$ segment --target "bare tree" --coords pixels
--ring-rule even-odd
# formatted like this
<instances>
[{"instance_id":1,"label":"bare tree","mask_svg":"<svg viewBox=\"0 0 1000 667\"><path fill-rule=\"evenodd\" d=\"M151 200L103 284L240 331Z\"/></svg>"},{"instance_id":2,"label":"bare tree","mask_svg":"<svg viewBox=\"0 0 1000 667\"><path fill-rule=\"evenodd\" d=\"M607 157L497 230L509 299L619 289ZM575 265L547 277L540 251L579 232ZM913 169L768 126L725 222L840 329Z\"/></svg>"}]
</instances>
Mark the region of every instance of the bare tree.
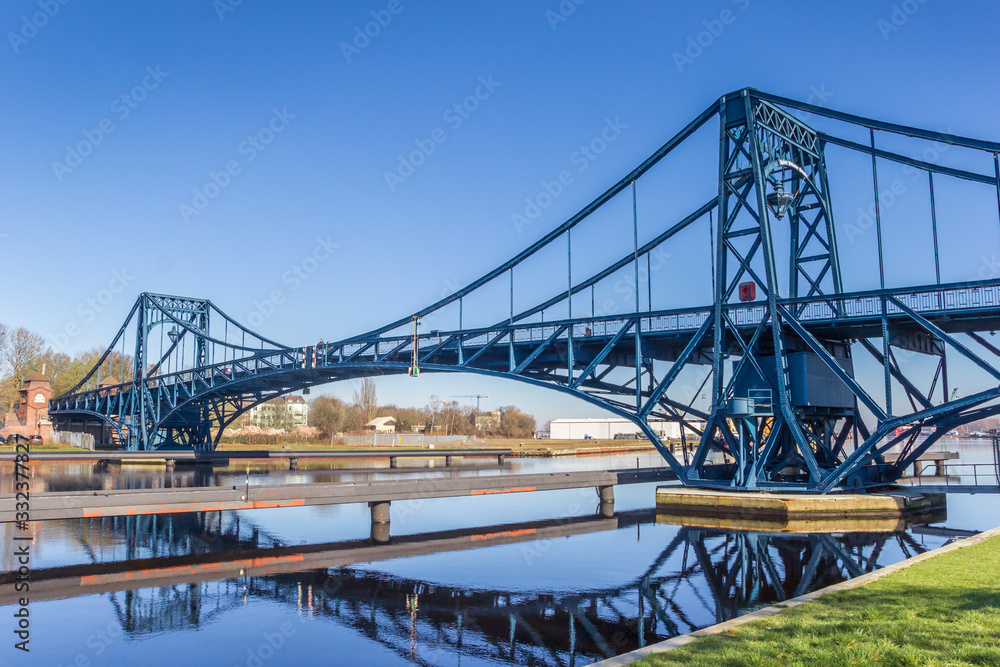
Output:
<instances>
[{"instance_id":1,"label":"bare tree","mask_svg":"<svg viewBox=\"0 0 1000 667\"><path fill-rule=\"evenodd\" d=\"M38 366L42 354L45 350L45 342L43 337L22 327L7 331L6 335L7 343L2 349L4 360L9 366L16 383L20 385L29 372Z\"/></svg>"},{"instance_id":2,"label":"bare tree","mask_svg":"<svg viewBox=\"0 0 1000 667\"><path fill-rule=\"evenodd\" d=\"M374 418L378 406L376 388L374 379L369 376L363 379L360 387L354 390L353 395L353 403L360 409L364 419L367 422Z\"/></svg>"}]
</instances>

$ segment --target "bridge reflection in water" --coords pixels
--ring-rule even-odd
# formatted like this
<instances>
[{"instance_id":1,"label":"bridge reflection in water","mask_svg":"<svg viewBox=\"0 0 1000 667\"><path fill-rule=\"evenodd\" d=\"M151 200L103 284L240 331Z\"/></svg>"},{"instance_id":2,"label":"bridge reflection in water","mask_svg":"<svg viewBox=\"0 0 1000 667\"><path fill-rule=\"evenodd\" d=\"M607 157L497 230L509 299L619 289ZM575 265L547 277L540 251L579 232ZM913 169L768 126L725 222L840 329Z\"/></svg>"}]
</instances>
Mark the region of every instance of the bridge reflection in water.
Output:
<instances>
[{"instance_id":1,"label":"bridge reflection in water","mask_svg":"<svg viewBox=\"0 0 1000 667\"><path fill-rule=\"evenodd\" d=\"M857 576L945 543L949 531L920 525L884 532L803 534L684 526L651 526L659 517L650 509L605 516L582 517L393 537L387 545L368 540L290 546L235 513L65 521L92 559L93 563L38 571L32 588L42 600L99 593L106 594L124 631L133 637L205 626L226 613L255 601L286 604L304 618L337 623L390 649L402 659L425 665L452 664L456 656L522 665L577 665L615 655L717 622ZM644 525L666 544L641 575L616 586L573 590L510 590L461 586L380 572L375 561L513 544L529 550L541 540L613 530L639 529ZM510 562L512 570L524 565L519 551ZM923 531L925 546L912 536Z\"/></svg>"}]
</instances>

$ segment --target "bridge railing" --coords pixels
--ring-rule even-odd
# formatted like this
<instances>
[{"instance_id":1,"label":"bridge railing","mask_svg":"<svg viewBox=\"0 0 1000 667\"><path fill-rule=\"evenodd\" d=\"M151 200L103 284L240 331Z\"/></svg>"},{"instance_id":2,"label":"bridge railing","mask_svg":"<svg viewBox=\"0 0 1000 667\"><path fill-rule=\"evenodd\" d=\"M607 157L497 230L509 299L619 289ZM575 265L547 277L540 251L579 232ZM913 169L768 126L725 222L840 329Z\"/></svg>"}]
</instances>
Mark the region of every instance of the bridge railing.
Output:
<instances>
[{"instance_id":1,"label":"bridge railing","mask_svg":"<svg viewBox=\"0 0 1000 667\"><path fill-rule=\"evenodd\" d=\"M954 488L956 492L967 492L971 488L980 488L984 492L995 492L1000 491L1000 466L995 462L961 463L942 462L934 462L928 465L935 471L930 474L925 474L920 470L916 475L900 478L898 483L902 485L931 485L937 487Z\"/></svg>"},{"instance_id":2,"label":"bridge railing","mask_svg":"<svg viewBox=\"0 0 1000 667\"><path fill-rule=\"evenodd\" d=\"M572 333L573 339L610 338L634 321L635 317L618 315L544 323L516 323L510 326L462 331L434 332L418 336L421 351L432 349L453 337L461 337L463 347L471 349L479 348L498 338L512 334L515 343L539 343L549 338L561 327L567 327L557 337L564 340ZM270 371L285 371L309 365L301 348L271 350L230 359L220 364L156 375L148 379L147 386L151 391L164 386L189 385L197 393L200 381L211 387L236 379ZM950 313L1000 308L1000 279L973 283L958 283L940 286L925 286L890 293L893 297L912 310L923 314ZM883 300L890 292L865 292L832 297L825 296L781 300L782 304L793 309L799 319L806 322L839 321L880 317ZM376 356L393 355L391 360L398 361L412 353L412 336L400 336L329 344L324 350L332 352L318 364L341 363L357 354L356 360L372 361ZM671 333L697 330L713 313L708 306L640 314L639 322L642 333ZM743 304L727 304L724 309L737 326L755 326L767 315L766 305L762 301ZM76 405L103 403L113 400L118 392L127 392L132 385L124 384L94 389L73 395ZM890 300L886 306L887 313L896 316L905 312ZM74 409L61 396L56 402L56 409Z\"/></svg>"},{"instance_id":3,"label":"bridge railing","mask_svg":"<svg viewBox=\"0 0 1000 667\"><path fill-rule=\"evenodd\" d=\"M569 321L559 320L546 323L518 323L502 327L462 331L434 332L418 336L420 350L433 349L453 337L461 337L465 349L480 348L495 340L507 343L507 334L512 334L514 343L542 343L562 328L555 339L564 341L571 335L578 341L589 337L608 338L617 334L634 321L634 316L617 316L580 318ZM920 313L951 312L1000 307L1000 285L995 281L989 284L971 285L965 284L937 287L921 287L891 294L909 308ZM866 292L833 297L824 296L782 300L781 304L794 308L797 318L809 322L874 318L881 316L883 293ZM709 306L641 314L639 321L642 333L663 333L693 331L714 315ZM356 356L355 360L371 361L375 356L394 354L398 357L412 354L412 336L399 335L372 341L358 341L332 346L340 351L329 360L335 363ZM738 326L756 326L767 314L767 304L759 302L727 304L725 309L730 319ZM896 316L905 312L890 300L886 305L887 314Z\"/></svg>"},{"instance_id":4,"label":"bridge railing","mask_svg":"<svg viewBox=\"0 0 1000 667\"><path fill-rule=\"evenodd\" d=\"M913 311L924 313L961 311L1000 307L1000 285L991 284L980 286L969 286L953 288L924 288L916 291L892 293L893 297ZM804 321L835 319L874 317L881 315L882 297L878 295L866 295L855 297L837 297L804 303L798 300L792 300L788 303L802 303L802 309L797 316ZM887 314L898 315L904 312L898 305L890 301L886 305Z\"/></svg>"},{"instance_id":5,"label":"bridge railing","mask_svg":"<svg viewBox=\"0 0 1000 667\"><path fill-rule=\"evenodd\" d=\"M1000 284L971 286L918 288L912 291L895 292L892 296L914 311L924 313L965 311L986 308L1000 308ZM781 300L783 304L801 306L796 316L805 321L880 317L882 295L870 293L854 295ZM605 318L577 319L570 322L560 321L513 325L515 342L540 342L550 337L559 326L570 325L574 339L589 336L613 336L633 321L632 317L615 316ZM640 317L641 332L648 333L697 330L712 314L711 308L704 307L670 311L661 311ZM744 304L729 304L724 308L737 326L755 326L768 314L766 304L759 302ZM496 336L505 333L510 327L482 331L464 340L464 345L471 348L485 345ZM439 344L456 331L435 336L420 336L421 347ZM903 310L890 301L887 305L887 313L891 315L903 315ZM566 338L569 333L563 332L558 338Z\"/></svg>"},{"instance_id":6,"label":"bridge railing","mask_svg":"<svg viewBox=\"0 0 1000 667\"><path fill-rule=\"evenodd\" d=\"M199 381L210 387L226 383L244 377L260 373L262 369L273 370L289 370L302 367L303 359L301 350L273 350L265 354L256 354L228 360L224 363L154 375L145 381L145 387L151 391L166 387L190 386L195 394L200 388ZM117 399L120 393L126 399L132 387L132 383L123 383L54 398L56 411L65 410L93 409L93 406L104 404Z\"/></svg>"}]
</instances>

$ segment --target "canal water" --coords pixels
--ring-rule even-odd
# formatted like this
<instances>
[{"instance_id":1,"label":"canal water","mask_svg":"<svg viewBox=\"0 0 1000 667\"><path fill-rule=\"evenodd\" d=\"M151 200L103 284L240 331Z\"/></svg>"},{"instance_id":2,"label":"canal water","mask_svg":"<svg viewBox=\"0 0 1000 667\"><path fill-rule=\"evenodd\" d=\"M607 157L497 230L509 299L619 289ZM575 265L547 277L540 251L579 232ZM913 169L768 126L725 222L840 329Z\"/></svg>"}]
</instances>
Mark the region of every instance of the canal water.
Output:
<instances>
[{"instance_id":1,"label":"canal water","mask_svg":"<svg viewBox=\"0 0 1000 667\"><path fill-rule=\"evenodd\" d=\"M211 665L259 667L266 665L585 665L853 577L1000 524L1000 496L949 494L947 511L904 526L872 523L867 532L798 534L676 525L654 511L655 484L616 487L615 515L602 514L594 489L588 489L392 503L391 539L385 544L374 542L367 506L353 505L39 522L26 533L6 524L0 527L0 559L5 579L0 589L0 665ZM507 460L502 467L469 460L447 469L413 461L391 472L384 462L301 463L296 472L274 463L251 465L249 484L328 482L425 476L478 475L660 466L658 455L629 456ZM248 475L244 466L176 468L43 462L32 465L32 490L244 485ZM15 650L15 536L31 535L30 655ZM961 461L989 462L993 454L987 441L953 441L942 447L960 453ZM0 465L0 494L13 491L13 467Z\"/></svg>"}]
</instances>

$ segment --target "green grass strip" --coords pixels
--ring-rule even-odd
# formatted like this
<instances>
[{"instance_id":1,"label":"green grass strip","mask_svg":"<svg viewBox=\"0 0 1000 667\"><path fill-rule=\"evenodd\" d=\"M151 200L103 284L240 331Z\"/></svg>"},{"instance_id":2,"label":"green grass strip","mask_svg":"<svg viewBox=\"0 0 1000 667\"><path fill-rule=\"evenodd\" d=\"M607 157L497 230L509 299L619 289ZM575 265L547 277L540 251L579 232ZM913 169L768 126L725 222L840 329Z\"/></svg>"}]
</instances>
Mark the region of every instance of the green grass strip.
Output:
<instances>
[{"instance_id":1,"label":"green grass strip","mask_svg":"<svg viewBox=\"0 0 1000 667\"><path fill-rule=\"evenodd\" d=\"M854 589L828 594L816 600L786 610L776 615L749 623L719 634L702 637L691 644L637 661L636 666L680 665L743 666L780 665L784 667L803 665L865 666L954 665L1000 665L1000 537L993 537L978 544L952 551L916 564Z\"/></svg>"}]
</instances>

